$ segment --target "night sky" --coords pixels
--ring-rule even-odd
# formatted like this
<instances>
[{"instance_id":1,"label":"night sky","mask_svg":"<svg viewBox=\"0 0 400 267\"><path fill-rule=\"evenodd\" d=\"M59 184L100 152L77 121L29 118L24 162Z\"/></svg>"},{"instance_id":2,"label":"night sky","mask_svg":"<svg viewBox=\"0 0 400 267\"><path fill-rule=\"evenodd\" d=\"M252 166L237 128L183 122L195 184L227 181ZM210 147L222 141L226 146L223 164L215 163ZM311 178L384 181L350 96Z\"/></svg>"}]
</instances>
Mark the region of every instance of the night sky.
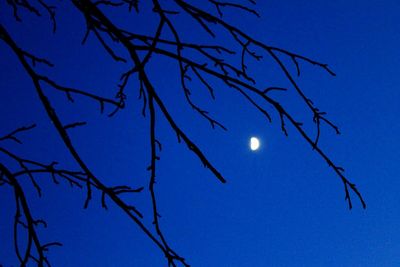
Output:
<instances>
[{"instance_id":1,"label":"night sky","mask_svg":"<svg viewBox=\"0 0 400 267\"><path fill-rule=\"evenodd\" d=\"M365 211L352 191L353 209L349 211L341 180L320 156L306 143L293 126L287 125L288 138L282 133L278 114L271 107L272 124L239 94L221 83L213 82L216 100L211 100L207 90L197 82L190 83L193 99L229 130L215 129L190 108L180 87L178 67L174 61L153 54L146 69L157 91L177 123L200 148L227 180L226 184L221 183L183 143L179 144L175 133L157 109L156 134L163 147L157 164L156 189L161 227L171 247L187 260L191 266L364 266L398 266L400 259L400 193L400 141L400 84L399 80L400 58L400 5L398 1L293 1L259 1L255 7L260 12L261 18L239 11L226 10L223 18L262 42L300 54L329 65L336 77L315 66L299 61L301 73L297 78L295 66L289 58L281 57L305 93L340 128L341 134L337 136L332 128L323 126L319 145L335 163L344 168L346 176L357 185L367 204ZM40 199L27 176L20 177L35 217L46 220L48 228L39 227L39 234L43 242L61 241L63 247L52 247L47 254L52 266L167 266L167 261L161 251L109 200L107 211L101 208L101 194L95 192L88 208L83 209L87 192L62 181L56 186L49 175L38 175L37 180L44 193ZM149 114L143 117L137 76L133 76L127 90L126 107L111 118L106 115L114 109L105 105L105 113L101 115L99 103L75 95L71 104L64 93L45 86L45 90L64 124L85 120L88 125L68 130L74 145L91 170L108 186L127 184L135 188L144 187L143 192L124 197L144 214L143 221L151 228L152 218L150 196L148 190L150 154ZM45 14L40 19L26 12L21 13L22 23L15 22L11 7L2 1L0 5L0 22L23 49L54 62L55 68L39 65L34 69L64 85L79 88L112 98L116 93L120 75L131 67L131 63L115 63L91 34L85 46L80 45L85 32L85 19L69 1L57 2L57 34L52 34L51 24ZM47 163L57 161L61 167L78 169L59 137L39 100L31 81L11 49L0 39L0 136L22 126L37 125L33 130L18 135L23 145L8 140L0 141L0 146L23 157ZM289 92L272 92L272 96L305 125L307 132L315 136L312 115L268 55L256 49L263 57L262 64L249 58L248 67L260 87L277 86L289 87ZM15 211L14 195L11 186L3 185L0 189L0 262L4 267L19 265L13 247L13 218ZM107 9L106 13L119 25L124 25L136 32L153 35L157 24L149 1L140 1L142 13L117 12ZM218 30L219 38L211 39L191 18L180 16L174 20L183 41L213 42L236 48L228 34ZM261 148L255 152L249 149L249 140L253 135L261 140ZM0 161L15 171L19 167L2 153ZM164 38L171 38L171 32L165 32ZM121 55L126 56L126 51L116 49Z\"/></svg>"}]
</instances>

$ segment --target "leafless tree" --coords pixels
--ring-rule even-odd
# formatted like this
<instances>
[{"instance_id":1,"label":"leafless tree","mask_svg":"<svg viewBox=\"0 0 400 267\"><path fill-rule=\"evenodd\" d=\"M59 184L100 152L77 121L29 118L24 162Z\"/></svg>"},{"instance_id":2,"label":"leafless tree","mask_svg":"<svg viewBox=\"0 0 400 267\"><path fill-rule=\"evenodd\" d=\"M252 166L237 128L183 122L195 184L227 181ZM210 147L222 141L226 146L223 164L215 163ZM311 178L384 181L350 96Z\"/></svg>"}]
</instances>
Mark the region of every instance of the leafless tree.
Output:
<instances>
[{"instance_id":1,"label":"leafless tree","mask_svg":"<svg viewBox=\"0 0 400 267\"><path fill-rule=\"evenodd\" d=\"M15 252L21 266L36 262L38 266L50 266L48 251L51 246L61 246L60 242L43 243L36 228L46 221L35 218L26 190L21 184L20 177L28 177L36 189L39 197L42 193L41 185L34 176L45 173L49 175L49 182L57 183L61 178L73 186L84 188L86 193L85 209L89 206L94 190L102 193L101 206L107 210L107 201L113 202L154 244L166 257L168 266L190 266L185 258L173 249L164 235L160 223L155 183L159 154L162 146L157 137L162 134L156 131L156 124L159 119L164 118L176 135L178 142L186 146L221 183L225 183L226 179L178 123L167 107L152 79L146 69L148 63L163 57L172 60L177 64L180 87L188 105L214 128L227 129L192 99L191 92L190 81L195 80L207 90L211 99L215 99L214 92L221 84L228 90L239 93L255 111L260 112L269 123L276 117L284 135L288 135L288 124L294 129L329 166L343 184L348 208L352 208L352 193L356 196L365 209L366 205L356 186L343 174L343 168L334 163L318 144L322 127L326 126L339 134L339 129L309 98L296 81L303 64L309 64L321 69L335 77L334 72L325 64L299 54L261 42L228 21L223 14L227 11L236 10L259 16L253 0L232 2L212 0L197 2L178 0L163 1L155 0L149 1L153 8L149 11L157 22L157 28L154 34L143 34L136 31L134 26L120 25L107 13L129 9L133 17L144 12L138 0L102 1L74 0L70 3L84 19L86 31L82 41L83 46L89 38L95 39L118 65L131 66L121 75L114 98L108 98L95 93L61 84L52 77L39 70L36 65L54 66L51 60L39 57L25 49L24 44L18 43L9 29L0 23L0 38L18 60L29 77L41 103L63 143L79 167L75 170L60 167L56 162L46 163L26 158L7 148L10 141L21 143L20 138L34 128L35 124L14 129L0 129L4 132L0 140L0 151L4 160L0 164L0 184L14 191L16 209L13 226ZM91 169L77 150L69 132L72 128L84 126L86 122L64 123L44 87L64 93L67 101L73 102L76 97L87 98L99 103L101 113L108 111L108 116L116 116L127 103L126 90L138 90L143 103L142 114L149 122L150 158L148 186L152 208L153 224L146 225L139 207L135 207L122 198L122 194L134 194L142 191L143 187L135 188L127 185L110 186ZM7 0L8 9L3 11L12 12L16 22L26 23L30 15L49 17L53 32L57 31L56 11L58 2L47 0ZM268 88L258 85L267 82L254 78L248 67L249 60L259 62L270 59L286 78L290 87L271 84ZM271 95L271 91L282 91L293 90L310 113L314 131L307 128L277 100ZM177 20L183 16L195 31L210 36L205 42L190 41L190 36L179 30ZM20 244L18 237L23 230L29 235L25 244ZM292 66L297 71L294 75L291 70Z\"/></svg>"}]
</instances>

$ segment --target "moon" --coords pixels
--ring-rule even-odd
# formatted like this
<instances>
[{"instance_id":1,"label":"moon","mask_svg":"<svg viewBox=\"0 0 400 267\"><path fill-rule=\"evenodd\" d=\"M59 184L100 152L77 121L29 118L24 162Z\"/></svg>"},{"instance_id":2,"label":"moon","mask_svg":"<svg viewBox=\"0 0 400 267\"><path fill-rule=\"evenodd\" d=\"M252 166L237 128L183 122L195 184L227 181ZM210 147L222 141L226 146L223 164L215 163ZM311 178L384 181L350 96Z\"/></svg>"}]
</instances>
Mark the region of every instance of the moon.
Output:
<instances>
[{"instance_id":1,"label":"moon","mask_svg":"<svg viewBox=\"0 0 400 267\"><path fill-rule=\"evenodd\" d=\"M254 137L251 137L250 140L250 148L253 152L254 151L258 150L260 146L260 142L258 138Z\"/></svg>"}]
</instances>

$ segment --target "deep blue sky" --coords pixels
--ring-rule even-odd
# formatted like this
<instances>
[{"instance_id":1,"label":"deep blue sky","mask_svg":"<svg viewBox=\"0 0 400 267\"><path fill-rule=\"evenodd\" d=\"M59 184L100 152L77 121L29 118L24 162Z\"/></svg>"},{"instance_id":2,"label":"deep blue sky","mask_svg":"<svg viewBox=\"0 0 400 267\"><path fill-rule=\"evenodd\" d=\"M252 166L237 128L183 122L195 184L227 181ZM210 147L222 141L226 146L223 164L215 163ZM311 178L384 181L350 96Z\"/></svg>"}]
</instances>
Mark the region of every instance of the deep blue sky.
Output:
<instances>
[{"instance_id":1,"label":"deep blue sky","mask_svg":"<svg viewBox=\"0 0 400 267\"><path fill-rule=\"evenodd\" d=\"M199 98L229 130L213 130L183 103L183 97L176 82L176 65L170 61L154 58L148 70L156 86L177 121L198 144L229 181L221 185L186 147L176 143L176 137L164 119L157 123L157 136L164 145L158 168L157 191L162 227L170 244L194 266L398 266L400 245L399 179L400 141L399 104L400 34L400 4L396 1L375 1L258 1L257 7L261 14L260 19L237 12L228 12L226 18L257 39L310 57L329 64L338 76L331 77L319 69L302 63L302 74L298 81L308 96L340 126L342 134L336 137L327 127L321 137L321 145L334 161L345 167L347 176L357 184L368 205L364 211L355 197L353 210L349 211L345 202L342 183L324 161L316 155L290 126L288 139L279 131L279 120L274 113L274 123L270 124L238 95L223 87L216 89L216 103ZM53 248L48 255L54 266L166 266L162 253L117 209L102 210L99 195L95 196L88 210L82 210L86 192L63 184L55 186L47 176L39 176L45 195L39 200L29 183L23 183L32 200L32 210L35 216L45 218L50 226L39 233L44 241L60 241L65 245L61 248ZM64 121L87 120L89 126L72 130L72 138L82 156L98 176L111 185L127 182L134 186L147 186L148 174L145 169L149 162L148 121L140 116L141 102L137 100L137 86L133 83L128 95L128 106L113 118L99 115L97 104L77 97L74 104L67 103L65 95L47 90ZM53 36L47 20L27 16L23 25L12 21L10 8L4 3L0 3L0 20L23 48L53 61L57 65L54 70L43 67L37 70L51 74L58 82L113 96L120 73L127 69L126 65L113 64L92 36L84 48L79 44L84 32L82 17L65 1L59 11L59 31ZM32 85L11 50L0 42L0 126L0 135L18 127L36 122L38 126L34 131L22 135L23 146L4 141L1 145L25 157L46 161L57 160L65 166L74 166L41 107ZM12 246L13 195L10 188L4 185L0 190L0 264L7 266L17 265ZM263 65L250 64L261 84L267 84L271 76L281 82L280 73ZM145 222L150 222L149 195L145 192L131 200L145 212ZM297 98L281 98L290 111L302 118L308 118ZM182 36L201 39L190 21L182 19L180 26ZM253 134L261 139L262 149L254 153L248 150L248 140ZM154 22L144 17L139 30L153 32ZM8 163L2 154L0 160Z\"/></svg>"}]
</instances>

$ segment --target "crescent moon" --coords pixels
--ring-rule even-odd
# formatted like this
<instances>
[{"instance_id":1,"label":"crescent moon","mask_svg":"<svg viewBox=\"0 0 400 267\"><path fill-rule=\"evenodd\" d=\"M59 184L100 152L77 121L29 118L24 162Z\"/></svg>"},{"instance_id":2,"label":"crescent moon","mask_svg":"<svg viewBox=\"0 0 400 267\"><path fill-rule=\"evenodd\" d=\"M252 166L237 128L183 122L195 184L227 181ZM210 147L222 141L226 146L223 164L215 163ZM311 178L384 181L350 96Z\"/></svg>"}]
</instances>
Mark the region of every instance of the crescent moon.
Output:
<instances>
[{"instance_id":1,"label":"crescent moon","mask_svg":"<svg viewBox=\"0 0 400 267\"><path fill-rule=\"evenodd\" d=\"M254 137L251 137L250 140L250 148L253 152L254 151L258 150L260 146L260 142L258 138Z\"/></svg>"}]
</instances>

